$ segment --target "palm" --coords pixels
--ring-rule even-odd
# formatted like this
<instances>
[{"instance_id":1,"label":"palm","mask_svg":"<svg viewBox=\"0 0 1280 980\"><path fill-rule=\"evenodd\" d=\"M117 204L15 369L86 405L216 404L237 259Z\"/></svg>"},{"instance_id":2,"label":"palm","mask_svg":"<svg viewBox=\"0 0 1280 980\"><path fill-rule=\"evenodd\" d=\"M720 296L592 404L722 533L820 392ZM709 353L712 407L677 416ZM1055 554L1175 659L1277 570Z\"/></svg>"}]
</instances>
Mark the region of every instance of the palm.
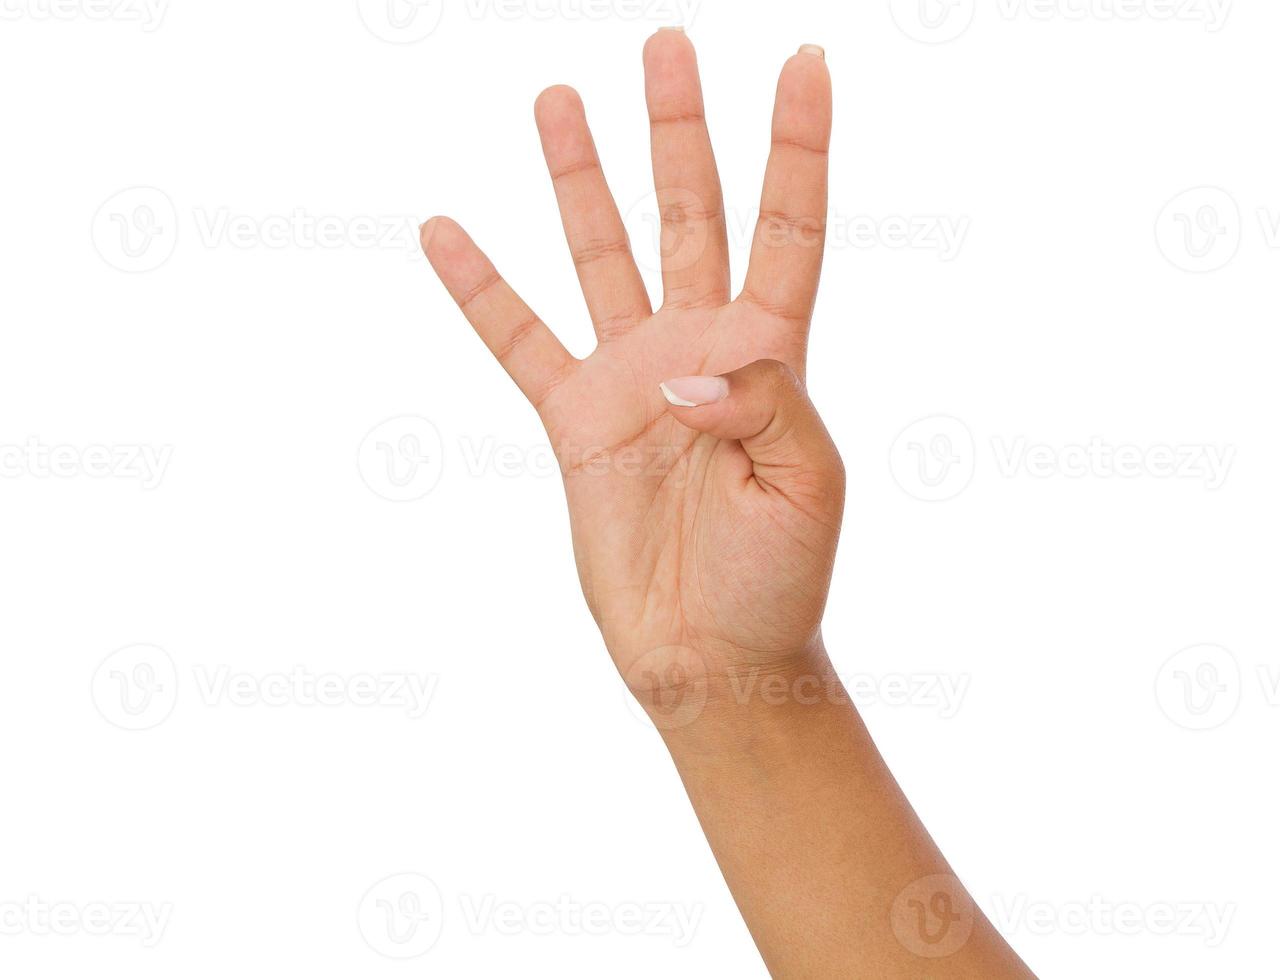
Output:
<instances>
[{"instance_id":1,"label":"palm","mask_svg":"<svg viewBox=\"0 0 1280 980\"><path fill-rule=\"evenodd\" d=\"M653 124L655 174L663 213L664 308L653 314L593 148L579 100L569 89L552 89L539 100L538 120L570 243L601 344L586 360L576 361L510 290L460 229L437 218L423 230L428 256L481 335L537 408L560 457L572 520L576 558L588 603L621 670L671 647L694 648L709 667L723 668L729 651L750 651L764 661L801 647L818 630L838 515L821 495L839 496L837 487L793 485L787 493L772 492L741 443L697 431L674 417L658 386L666 379L691 375L721 375L762 359L781 361L802 378L809 321L820 268L829 121L829 81L821 60L799 55L784 71L774 123L774 145L748 281L742 297L729 301L727 245L719 187L706 133L692 48L680 34L659 34L646 49L647 92Z\"/></svg>"},{"instance_id":2,"label":"palm","mask_svg":"<svg viewBox=\"0 0 1280 980\"><path fill-rule=\"evenodd\" d=\"M803 369L803 333L743 304L732 304L713 311L663 311L587 359L578 378L548 403L545 415L551 440L560 450L574 532L575 549L588 601L622 669L651 651L676 644L709 651L747 648L769 653L794 647L796 638L815 628L821 605L776 617L780 603L766 600L766 590L787 591L773 564L761 561L760 542L779 539L779 522L805 537L822 531L805 527L804 516L744 485L753 468L740 445L693 431L672 418L658 389L659 381L684 373L719 374L766 357ZM604 401L591 393L609 392Z\"/></svg>"}]
</instances>

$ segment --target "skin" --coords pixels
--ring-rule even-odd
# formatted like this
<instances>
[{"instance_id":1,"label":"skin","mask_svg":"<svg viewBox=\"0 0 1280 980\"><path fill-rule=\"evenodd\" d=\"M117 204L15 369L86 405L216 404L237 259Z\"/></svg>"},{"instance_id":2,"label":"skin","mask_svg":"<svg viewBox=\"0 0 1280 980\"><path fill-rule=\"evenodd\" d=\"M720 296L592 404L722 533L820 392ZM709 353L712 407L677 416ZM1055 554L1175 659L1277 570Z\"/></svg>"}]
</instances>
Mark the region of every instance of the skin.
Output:
<instances>
[{"instance_id":1,"label":"skin","mask_svg":"<svg viewBox=\"0 0 1280 980\"><path fill-rule=\"evenodd\" d=\"M520 299L456 222L436 216L421 228L424 252L463 313L539 414L560 457L583 593L618 669L662 732L721 868L772 975L779 977L1031 977L973 904L903 797L833 671L820 634L843 509L844 473L840 457L804 389L806 348L822 264L832 103L830 75L821 49L807 47L787 62L779 80L764 192L744 290L731 297L724 205L706 123L694 47L681 31L662 31L647 42L643 55L655 182L662 216L663 302L654 312L598 159L581 100L571 88L554 86L539 97L534 111L571 252L599 343L589 357L576 360ZM690 407L670 404L659 383L690 377L723 377L718 400Z\"/></svg>"}]
</instances>

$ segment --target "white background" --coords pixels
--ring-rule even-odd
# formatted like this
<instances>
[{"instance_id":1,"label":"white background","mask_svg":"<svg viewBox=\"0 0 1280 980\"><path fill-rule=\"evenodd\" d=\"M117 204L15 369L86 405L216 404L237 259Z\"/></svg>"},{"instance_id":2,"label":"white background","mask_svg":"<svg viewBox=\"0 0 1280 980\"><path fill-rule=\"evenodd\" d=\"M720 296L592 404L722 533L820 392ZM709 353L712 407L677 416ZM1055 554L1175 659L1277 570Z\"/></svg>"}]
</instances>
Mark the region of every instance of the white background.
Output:
<instances>
[{"instance_id":1,"label":"white background","mask_svg":"<svg viewBox=\"0 0 1280 980\"><path fill-rule=\"evenodd\" d=\"M906 791L982 905L1042 977L1254 977L1274 968L1277 681L1280 671L1275 362L1279 135L1274 122L1276 4L1193 0L1080 0L1032 7L1010 0L867 3L619 0L431 1L397 33L380 2L138 4L118 0L4 0L0 32L3 131L0 330L0 745L0 970L12 977L764 977L658 736L632 712L579 596L562 498L535 416L464 323L416 250L417 223L438 211L457 216L576 353L591 339L538 148L530 106L543 86L566 81L582 90L613 188L640 233L651 187L639 49L653 28L686 20L698 45L738 258L744 257L764 164L776 70L802 42L825 44L837 92L829 259L813 333L811 385L851 475L847 520L825 634L841 674L870 693L863 712ZM118 919L132 903L168 916L158 937ZM409 676L431 695L423 712L389 687ZM957 250L937 248L939 228L964 229ZM410 893L396 936L385 909ZM126 457L144 451L160 465L149 477ZM338 691L314 704L313 680Z\"/></svg>"}]
</instances>

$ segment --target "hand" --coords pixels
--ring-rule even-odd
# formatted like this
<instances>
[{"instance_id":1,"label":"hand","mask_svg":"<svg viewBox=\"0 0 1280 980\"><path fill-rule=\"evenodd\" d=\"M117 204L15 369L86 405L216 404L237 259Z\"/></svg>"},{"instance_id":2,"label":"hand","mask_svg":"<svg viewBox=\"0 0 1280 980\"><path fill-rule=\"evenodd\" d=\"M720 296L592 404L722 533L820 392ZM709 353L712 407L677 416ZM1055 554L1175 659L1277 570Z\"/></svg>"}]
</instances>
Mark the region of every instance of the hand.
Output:
<instances>
[{"instance_id":1,"label":"hand","mask_svg":"<svg viewBox=\"0 0 1280 980\"><path fill-rule=\"evenodd\" d=\"M819 49L805 48L785 65L779 83L771 153L751 261L742 295L730 298L725 212L706 127L693 47L681 33L661 32L644 49L655 177L662 218L663 306L654 314L602 173L578 96L556 87L539 97L536 114L570 246L600 344L587 359L576 361L516 295L456 223L436 217L422 227L425 253L473 326L537 409L561 458L583 591L619 669L666 736L668 747L728 884L773 976L1032 977L974 905L905 800L825 658L820 630L843 507L844 475L838 454L803 389L806 345L822 261L831 111L830 77ZM691 727L679 707L689 686L702 687L698 718L714 693L737 698L742 688L724 683L757 669L787 681L825 680L833 697L771 701ZM949 899L965 915L956 948L938 952L914 942L898 908L925 886Z\"/></svg>"},{"instance_id":2,"label":"hand","mask_svg":"<svg viewBox=\"0 0 1280 980\"><path fill-rule=\"evenodd\" d=\"M831 85L822 50L807 47L785 64L778 87L770 156L749 270L741 296L731 299L727 233L719 180L706 125L695 51L681 31L661 31L646 44L644 58L655 180L662 217L663 305L654 313L600 165L581 101L572 89L557 86L541 94L534 109L570 248L599 342L589 357L577 361L521 300L457 224L435 217L421 229L424 252L469 321L538 411L560 459L571 516L576 559L584 593L618 667L637 693L702 676L717 679L751 666L781 670L822 657L819 633L843 507L844 476L839 456L803 389L807 339L821 268L827 204L827 158L831 125Z\"/></svg>"}]
</instances>

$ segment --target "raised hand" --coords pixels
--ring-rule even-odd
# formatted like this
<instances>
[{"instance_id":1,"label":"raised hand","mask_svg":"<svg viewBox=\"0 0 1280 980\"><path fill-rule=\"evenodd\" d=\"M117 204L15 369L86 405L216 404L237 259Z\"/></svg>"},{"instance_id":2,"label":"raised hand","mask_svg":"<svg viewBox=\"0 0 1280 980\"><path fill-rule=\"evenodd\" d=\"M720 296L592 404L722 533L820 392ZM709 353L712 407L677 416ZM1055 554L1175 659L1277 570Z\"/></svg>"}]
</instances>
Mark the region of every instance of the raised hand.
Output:
<instances>
[{"instance_id":1,"label":"raised hand","mask_svg":"<svg viewBox=\"0 0 1280 980\"><path fill-rule=\"evenodd\" d=\"M425 253L476 330L537 409L561 458L583 591L620 671L660 728L721 868L772 975L780 977L1032 977L971 901L901 794L829 662L819 633L843 507L844 475L838 454L804 391L805 355L823 253L831 108L830 79L821 49L807 47L785 64L779 83L768 169L745 288L732 299L724 206L705 121L693 46L680 32L661 32L645 46L645 68L656 188L662 216L663 304L654 313L600 166L578 95L556 87L539 97L536 113L570 248L600 343L585 361L573 358L454 222L435 217L422 228ZM925 899L948 909L947 945L939 948L912 918ZM739 678L762 673L781 697L743 696ZM698 691L696 713L679 709L691 687Z\"/></svg>"},{"instance_id":2,"label":"raised hand","mask_svg":"<svg viewBox=\"0 0 1280 980\"><path fill-rule=\"evenodd\" d=\"M575 360L456 223L440 216L423 225L422 244L429 260L471 324L537 410L560 459L570 509L577 565L588 604L623 675L643 697L653 684L722 677L741 667L790 668L815 654L843 506L843 465L804 390L806 346L823 256L831 111L830 78L821 49L807 46L785 64L779 81L767 172L745 288L732 298L724 205L706 122L694 47L682 32L667 30L651 38L643 52L654 174L662 221L663 303L654 312L600 164L579 96L566 86L549 89L537 99L535 114L569 245L599 342L589 357Z\"/></svg>"}]
</instances>

